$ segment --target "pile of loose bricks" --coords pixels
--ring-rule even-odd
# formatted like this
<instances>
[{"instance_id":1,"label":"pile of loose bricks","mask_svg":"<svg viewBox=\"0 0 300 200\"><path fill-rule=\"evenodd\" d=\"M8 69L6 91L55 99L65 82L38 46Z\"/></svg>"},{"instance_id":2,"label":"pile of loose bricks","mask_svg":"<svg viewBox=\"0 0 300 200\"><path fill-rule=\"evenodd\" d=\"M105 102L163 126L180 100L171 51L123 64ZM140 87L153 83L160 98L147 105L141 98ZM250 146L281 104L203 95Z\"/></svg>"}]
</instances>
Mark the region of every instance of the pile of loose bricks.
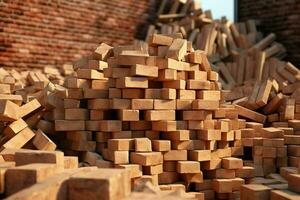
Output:
<instances>
[{"instance_id":1,"label":"pile of loose bricks","mask_svg":"<svg viewBox=\"0 0 300 200\"><path fill-rule=\"evenodd\" d=\"M299 199L300 169L300 127L299 70L290 63L279 60L285 51L281 45L275 42L273 33L263 39L256 30L254 20L236 25L230 23L225 19L213 21L210 12L201 12L192 0L185 3L176 0L168 14L164 15L166 1L162 1L158 16L162 34L152 34L150 26L147 43L139 42L132 45L112 47L102 42L94 52L70 65L65 65L61 68L46 67L42 70L20 71L13 69L0 69L0 119L1 123L0 182L1 197L9 199L164 199L219 199L264 200ZM198 25L199 30L193 26L194 22Z\"/></svg>"},{"instance_id":2,"label":"pile of loose bricks","mask_svg":"<svg viewBox=\"0 0 300 200\"><path fill-rule=\"evenodd\" d=\"M225 99L228 92L222 91L218 73L214 72L204 52L200 50L194 50L191 44L179 34L170 36L154 34L148 44L142 43L126 46L112 47L103 43L90 55L74 63L73 68L68 65L64 66L61 72L52 68L46 68L43 72L37 71L28 73L4 70L7 74L2 79L2 84L16 87L23 82L23 89L10 89L2 101L1 119L3 123L2 146L1 181L3 196L9 199L57 198L68 199L81 199L88 196L92 199L100 198L107 199L127 198L132 199L148 198L209 199L247 199L249 193L257 195L260 200L264 196L291 196L296 194L299 181L296 165L299 154L296 139L288 140L286 136L297 138L297 135L286 135L297 132L298 120L292 120L288 122L272 122L277 128L263 128L266 117L245 107L226 103ZM294 164L288 165L286 156L287 152ZM57 145L65 153L54 151ZM238 115L249 119L239 119ZM273 174L279 170L280 174Z\"/></svg>"}]
</instances>

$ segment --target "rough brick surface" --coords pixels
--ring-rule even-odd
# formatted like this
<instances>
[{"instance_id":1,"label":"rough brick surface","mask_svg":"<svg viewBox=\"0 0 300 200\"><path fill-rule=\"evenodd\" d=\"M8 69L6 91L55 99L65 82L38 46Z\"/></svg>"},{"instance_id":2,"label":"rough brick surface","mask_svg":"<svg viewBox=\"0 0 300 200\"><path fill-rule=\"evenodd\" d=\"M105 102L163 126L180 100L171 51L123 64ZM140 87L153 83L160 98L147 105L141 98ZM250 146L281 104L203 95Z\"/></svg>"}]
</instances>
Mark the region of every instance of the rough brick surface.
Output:
<instances>
[{"instance_id":1,"label":"rough brick surface","mask_svg":"<svg viewBox=\"0 0 300 200\"><path fill-rule=\"evenodd\" d=\"M18 0L14 1L6 0L0 0L0 65L6 67L42 67L46 65L60 65L66 62L72 61L86 54L95 48L99 43L104 42L113 45L130 43L135 38L143 39L149 23L155 15L155 0L128 0L124 1L114 0L38 0L34 1L30 0Z\"/></svg>"}]
</instances>

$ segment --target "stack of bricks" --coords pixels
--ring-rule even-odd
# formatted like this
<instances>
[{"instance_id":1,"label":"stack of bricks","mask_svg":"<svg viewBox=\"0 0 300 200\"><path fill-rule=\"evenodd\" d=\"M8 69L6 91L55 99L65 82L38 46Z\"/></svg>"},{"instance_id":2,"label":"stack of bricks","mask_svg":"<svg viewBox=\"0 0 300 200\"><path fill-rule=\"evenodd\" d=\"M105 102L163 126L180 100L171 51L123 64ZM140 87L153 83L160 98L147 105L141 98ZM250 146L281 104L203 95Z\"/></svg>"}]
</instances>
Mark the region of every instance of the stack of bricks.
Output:
<instances>
[{"instance_id":1,"label":"stack of bricks","mask_svg":"<svg viewBox=\"0 0 300 200\"><path fill-rule=\"evenodd\" d=\"M62 76L73 72L68 67L64 67L64 75L58 69L50 67L45 67L43 71L39 70L27 71L6 70L1 67L0 88L0 99L1 109L0 113L1 129L1 136L0 140L1 150L13 148L14 149L26 148L44 150L56 150L56 144L46 135L49 134L54 133L53 126L53 109L61 103L61 100L57 97L58 91L62 89L60 85L65 81Z\"/></svg>"},{"instance_id":2,"label":"stack of bricks","mask_svg":"<svg viewBox=\"0 0 300 200\"><path fill-rule=\"evenodd\" d=\"M67 77L64 85L66 89L60 92L59 96L63 99L63 103L62 107L57 108L57 114L55 118L55 132L65 131L65 137L61 146L68 150L70 154L74 154L78 155L79 152L94 151L97 149L101 149L101 133L99 133L104 125L105 121L102 121L106 115L105 110L108 110L109 106L108 93L108 80L104 76L103 69L108 67L106 61L112 52L112 47L105 44L101 44L90 58L83 58L74 64L75 73L71 76Z\"/></svg>"},{"instance_id":3,"label":"stack of bricks","mask_svg":"<svg viewBox=\"0 0 300 200\"><path fill-rule=\"evenodd\" d=\"M253 178L250 182L250 184L244 185L240 188L241 196L240 200L259 200L263 199L270 200L289 199L294 200L298 200L300 197L299 193L300 193L299 187L300 181L300 164L299 167L282 167L280 170L280 174L276 174L274 173L270 174L267 178Z\"/></svg>"},{"instance_id":4,"label":"stack of bricks","mask_svg":"<svg viewBox=\"0 0 300 200\"><path fill-rule=\"evenodd\" d=\"M246 122L246 128L241 129L242 139L242 144L245 149L245 154L249 155L244 158L249 160L246 165L255 167L254 176L266 176L271 173L275 173L279 171L280 167L285 167L288 165L287 152L287 146L285 142L284 135L284 131L280 127L278 128L273 127L263 128L263 124L255 122ZM252 154L252 156L248 154Z\"/></svg>"},{"instance_id":5,"label":"stack of bricks","mask_svg":"<svg viewBox=\"0 0 300 200\"><path fill-rule=\"evenodd\" d=\"M243 151L240 128L245 128L245 120L238 119L238 114L234 106L222 104L222 94L218 80L218 74L212 70L203 51L194 51L190 43L183 39L181 34L167 36L154 34L148 44L138 44L130 46L120 46L112 48L102 43L93 54L74 64L77 75L66 80L66 85L67 90L63 93L64 107L62 118L55 121L55 128L57 132L64 132L67 139L62 146L66 153L80 156L81 160L89 164L104 168L112 167L129 169L134 186L149 179L154 185L160 185L161 190L174 190L180 188L191 190L194 184L199 184L197 191L201 191L209 198L214 198L214 194L228 197L232 191L237 192L240 185L244 183L244 179L253 178L253 167L243 167L243 161L233 156L243 156ZM201 189L208 181L210 185ZM94 150L103 156L103 160Z\"/></svg>"}]
</instances>

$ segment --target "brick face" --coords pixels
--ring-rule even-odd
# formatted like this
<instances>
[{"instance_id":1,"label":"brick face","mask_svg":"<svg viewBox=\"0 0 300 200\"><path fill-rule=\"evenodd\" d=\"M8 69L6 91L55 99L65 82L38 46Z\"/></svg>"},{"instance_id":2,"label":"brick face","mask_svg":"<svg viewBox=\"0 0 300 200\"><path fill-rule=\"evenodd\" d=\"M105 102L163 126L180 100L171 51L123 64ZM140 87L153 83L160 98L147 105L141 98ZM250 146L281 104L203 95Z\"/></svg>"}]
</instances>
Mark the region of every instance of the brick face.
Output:
<instances>
[{"instance_id":1,"label":"brick face","mask_svg":"<svg viewBox=\"0 0 300 200\"><path fill-rule=\"evenodd\" d=\"M156 0L51 0L0 0L0 66L9 67L42 67L49 64L54 65L60 65L66 62L69 62L89 53L92 50L101 42L105 42L111 45L124 44L128 43L135 39L143 39L146 33L149 22L153 20L156 4Z\"/></svg>"},{"instance_id":2,"label":"brick face","mask_svg":"<svg viewBox=\"0 0 300 200\"><path fill-rule=\"evenodd\" d=\"M282 43L287 48L288 54L286 59L294 63L295 64L300 65L300 22L299 24L300 16L300 0L242 0L238 0L238 17L240 21L252 18L260 20L261 24L261 30L266 33L271 32L276 33L277 37L277 41Z\"/></svg>"}]
</instances>

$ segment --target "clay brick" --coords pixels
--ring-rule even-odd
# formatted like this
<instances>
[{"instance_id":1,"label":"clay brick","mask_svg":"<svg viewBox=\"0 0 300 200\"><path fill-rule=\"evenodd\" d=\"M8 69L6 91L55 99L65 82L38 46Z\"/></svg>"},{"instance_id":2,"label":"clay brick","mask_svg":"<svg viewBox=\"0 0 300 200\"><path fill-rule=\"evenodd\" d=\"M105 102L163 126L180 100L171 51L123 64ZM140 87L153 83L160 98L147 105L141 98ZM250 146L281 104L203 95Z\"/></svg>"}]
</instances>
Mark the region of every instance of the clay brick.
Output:
<instances>
[{"instance_id":1,"label":"clay brick","mask_svg":"<svg viewBox=\"0 0 300 200\"><path fill-rule=\"evenodd\" d=\"M135 151L138 152L151 152L152 150L151 140L150 140L147 138L137 138L134 140L135 146Z\"/></svg>"},{"instance_id":2,"label":"clay brick","mask_svg":"<svg viewBox=\"0 0 300 200\"><path fill-rule=\"evenodd\" d=\"M119 118L120 120L125 121L139 121L139 110L119 110L118 112Z\"/></svg>"},{"instance_id":3,"label":"clay brick","mask_svg":"<svg viewBox=\"0 0 300 200\"><path fill-rule=\"evenodd\" d=\"M219 103L220 105L219 101L211 100L207 100L197 99L192 102L192 109L201 110L217 110L219 107Z\"/></svg>"},{"instance_id":4,"label":"clay brick","mask_svg":"<svg viewBox=\"0 0 300 200\"><path fill-rule=\"evenodd\" d=\"M177 129L177 121L155 121L153 122L152 123L152 130L157 131L176 131Z\"/></svg>"},{"instance_id":5,"label":"clay brick","mask_svg":"<svg viewBox=\"0 0 300 200\"><path fill-rule=\"evenodd\" d=\"M268 199L270 198L271 188L267 186L263 185L255 184L248 184L250 185L245 185L241 187L241 200L251 200L249 199L253 200Z\"/></svg>"},{"instance_id":6,"label":"clay brick","mask_svg":"<svg viewBox=\"0 0 300 200\"><path fill-rule=\"evenodd\" d=\"M64 169L77 169L79 164L78 163L78 157L76 156L64 156Z\"/></svg>"},{"instance_id":7,"label":"clay brick","mask_svg":"<svg viewBox=\"0 0 300 200\"><path fill-rule=\"evenodd\" d=\"M177 172L180 173L200 173L200 162L192 161L178 161L177 166Z\"/></svg>"},{"instance_id":8,"label":"clay brick","mask_svg":"<svg viewBox=\"0 0 300 200\"><path fill-rule=\"evenodd\" d=\"M25 151L17 151L15 154L15 158L16 166L19 166L34 163L45 163L56 164L58 168L63 168L64 164L64 157L63 152L57 151L44 151L38 150L40 151L32 150L27 150Z\"/></svg>"},{"instance_id":9,"label":"clay brick","mask_svg":"<svg viewBox=\"0 0 300 200\"><path fill-rule=\"evenodd\" d=\"M77 72L77 76L78 78L87 79L103 79L104 77L103 73L100 72L96 70L92 69L78 69Z\"/></svg>"},{"instance_id":10,"label":"clay brick","mask_svg":"<svg viewBox=\"0 0 300 200\"><path fill-rule=\"evenodd\" d=\"M162 152L147 152L143 153L133 152L130 155L130 160L132 163L139 164L143 166L148 166L161 164L163 161L163 157L161 153Z\"/></svg>"},{"instance_id":11,"label":"clay brick","mask_svg":"<svg viewBox=\"0 0 300 200\"><path fill-rule=\"evenodd\" d=\"M187 151L185 150L170 150L172 151L165 152L163 155L164 162L165 161L176 161L187 160Z\"/></svg>"},{"instance_id":12,"label":"clay brick","mask_svg":"<svg viewBox=\"0 0 300 200\"><path fill-rule=\"evenodd\" d=\"M211 151L209 150L192 150L194 151L190 151L189 154L189 159L196 161L207 161L211 160Z\"/></svg>"},{"instance_id":13,"label":"clay brick","mask_svg":"<svg viewBox=\"0 0 300 200\"><path fill-rule=\"evenodd\" d=\"M163 100L155 99L154 102L154 109L157 110L170 110L174 109L175 111L176 107L176 101L174 100Z\"/></svg>"},{"instance_id":14,"label":"clay brick","mask_svg":"<svg viewBox=\"0 0 300 200\"><path fill-rule=\"evenodd\" d=\"M100 169L92 172L82 173L77 174L73 176L68 180L68 184L69 198L74 199L80 199L84 198L88 196L90 200L91 199L97 199L101 198L108 199L120 199L126 197L130 192L130 176L128 171L124 169ZM115 188L120 188L117 190L113 189Z\"/></svg>"},{"instance_id":15,"label":"clay brick","mask_svg":"<svg viewBox=\"0 0 300 200\"><path fill-rule=\"evenodd\" d=\"M173 40L173 38L171 37L166 36L159 34L153 34L153 35L150 40L151 44L160 45L170 46L172 44Z\"/></svg>"},{"instance_id":16,"label":"clay brick","mask_svg":"<svg viewBox=\"0 0 300 200\"><path fill-rule=\"evenodd\" d=\"M163 165L161 164L157 165L147 166L143 166L143 170L144 174L149 175L157 175L163 173Z\"/></svg>"},{"instance_id":17,"label":"clay brick","mask_svg":"<svg viewBox=\"0 0 300 200\"><path fill-rule=\"evenodd\" d=\"M154 107L153 99L132 99L131 104L131 108L135 110L135 109L138 110L152 110Z\"/></svg>"},{"instance_id":18,"label":"clay brick","mask_svg":"<svg viewBox=\"0 0 300 200\"><path fill-rule=\"evenodd\" d=\"M150 121L168 120L175 120L175 111L173 110L152 110L150 111L146 111L145 116L145 120Z\"/></svg>"},{"instance_id":19,"label":"clay brick","mask_svg":"<svg viewBox=\"0 0 300 200\"><path fill-rule=\"evenodd\" d=\"M143 173L143 171L141 170L143 170L141 165L135 164L128 164L124 165L120 165L115 168L123 168L129 171L130 175L131 180L133 178L141 177Z\"/></svg>"},{"instance_id":20,"label":"clay brick","mask_svg":"<svg viewBox=\"0 0 300 200\"><path fill-rule=\"evenodd\" d=\"M3 134L8 137L11 137L15 135L28 126L26 122L22 119L18 119L18 120L13 122L7 126L6 127L3 131Z\"/></svg>"},{"instance_id":21,"label":"clay brick","mask_svg":"<svg viewBox=\"0 0 300 200\"><path fill-rule=\"evenodd\" d=\"M0 120L3 121L7 121L9 122L17 120L19 118L19 114L18 112L19 106L12 102L8 100L1 100L0 103Z\"/></svg>"},{"instance_id":22,"label":"clay brick","mask_svg":"<svg viewBox=\"0 0 300 200\"><path fill-rule=\"evenodd\" d=\"M149 66L141 65L137 64L137 65L131 67L131 76L139 76L154 77L158 77L158 67L154 66Z\"/></svg>"},{"instance_id":23,"label":"clay brick","mask_svg":"<svg viewBox=\"0 0 300 200\"><path fill-rule=\"evenodd\" d=\"M79 121L75 120L77 121L60 120L55 120L55 130L58 131L81 131L85 130L85 121Z\"/></svg>"},{"instance_id":24,"label":"clay brick","mask_svg":"<svg viewBox=\"0 0 300 200\"><path fill-rule=\"evenodd\" d=\"M167 53L167 57L170 58L172 58L180 61L181 60L182 60L185 55L187 51L187 41L183 39L181 39L177 38L179 39L174 39L171 44Z\"/></svg>"},{"instance_id":25,"label":"clay brick","mask_svg":"<svg viewBox=\"0 0 300 200\"><path fill-rule=\"evenodd\" d=\"M153 151L157 151L161 152L170 151L171 149L171 142L168 140L152 140L151 143L152 143L152 147Z\"/></svg>"},{"instance_id":26,"label":"clay brick","mask_svg":"<svg viewBox=\"0 0 300 200\"><path fill-rule=\"evenodd\" d=\"M35 134L30 128L26 127L4 144L3 145L4 148L20 149L21 148L29 141L35 136Z\"/></svg>"},{"instance_id":27,"label":"clay brick","mask_svg":"<svg viewBox=\"0 0 300 200\"><path fill-rule=\"evenodd\" d=\"M175 141L181 141L188 140L191 138L189 137L190 131L186 130L177 130L179 131L174 131L164 132L162 136L163 140L164 139Z\"/></svg>"},{"instance_id":28,"label":"clay brick","mask_svg":"<svg viewBox=\"0 0 300 200\"><path fill-rule=\"evenodd\" d=\"M43 133L40 129L35 132L35 136L32 142L33 142L33 144L37 149L42 150L54 151L56 148L56 144L47 137L45 133Z\"/></svg>"},{"instance_id":29,"label":"clay brick","mask_svg":"<svg viewBox=\"0 0 300 200\"><path fill-rule=\"evenodd\" d=\"M290 174L288 177L288 184L289 190L291 190L293 192L299 193L300 191L299 187L300 179L300 175L298 174Z\"/></svg>"},{"instance_id":30,"label":"clay brick","mask_svg":"<svg viewBox=\"0 0 300 200\"><path fill-rule=\"evenodd\" d=\"M231 193L232 191L232 181L227 179L214 179L212 182L213 188L215 192L220 193Z\"/></svg>"},{"instance_id":31,"label":"clay brick","mask_svg":"<svg viewBox=\"0 0 300 200\"><path fill-rule=\"evenodd\" d=\"M6 183L5 186L5 191L6 195L10 195L15 193L23 189L31 186L32 185L42 181L60 171L55 164L49 164L33 163L35 164L30 164L11 168L6 171L5 176Z\"/></svg>"},{"instance_id":32,"label":"clay brick","mask_svg":"<svg viewBox=\"0 0 300 200\"><path fill-rule=\"evenodd\" d=\"M243 160L241 159L230 157L228 158L223 158L222 161L222 167L226 169L239 169L243 167Z\"/></svg>"},{"instance_id":33,"label":"clay brick","mask_svg":"<svg viewBox=\"0 0 300 200\"><path fill-rule=\"evenodd\" d=\"M109 139L107 145L108 143L108 148L109 150L118 151L125 151L134 150L134 140L132 139Z\"/></svg>"},{"instance_id":34,"label":"clay brick","mask_svg":"<svg viewBox=\"0 0 300 200\"><path fill-rule=\"evenodd\" d=\"M117 79L116 83L116 87L119 88L148 88L148 80L147 78L139 77L123 77L125 78L121 78Z\"/></svg>"}]
</instances>

